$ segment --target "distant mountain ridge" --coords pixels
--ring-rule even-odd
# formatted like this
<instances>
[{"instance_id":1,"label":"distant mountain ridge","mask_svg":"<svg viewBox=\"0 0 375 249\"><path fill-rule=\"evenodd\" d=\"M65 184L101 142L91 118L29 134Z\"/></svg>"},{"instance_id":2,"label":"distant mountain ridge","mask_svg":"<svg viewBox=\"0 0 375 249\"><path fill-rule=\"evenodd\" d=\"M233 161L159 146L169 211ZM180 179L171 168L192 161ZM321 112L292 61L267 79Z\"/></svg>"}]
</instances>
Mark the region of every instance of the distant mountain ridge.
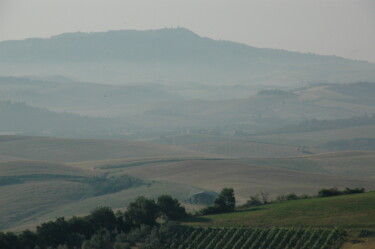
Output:
<instances>
[{"instance_id":1,"label":"distant mountain ridge","mask_svg":"<svg viewBox=\"0 0 375 249\"><path fill-rule=\"evenodd\" d=\"M4 70L0 70L0 75L10 71L18 75L48 75L59 74L85 81L119 83L140 81L145 82L172 82L191 81L209 83L225 83L229 84L240 83L253 84L260 83L274 84L282 82L289 84L304 81L343 81L347 82L375 80L375 64L359 61L355 61L333 56L326 56L252 47L247 45L228 41L220 41L202 37L184 28L141 31L126 30L91 33L70 33L58 35L47 39L35 38L17 41L6 41L0 42L0 64ZM12 71L10 66L16 67Z\"/></svg>"},{"instance_id":2,"label":"distant mountain ridge","mask_svg":"<svg viewBox=\"0 0 375 249\"><path fill-rule=\"evenodd\" d=\"M349 60L335 56L325 56L313 54L305 54L301 53L275 49L258 48L230 41L216 41L212 39L201 37L189 30L184 28L178 28L174 29L166 29L142 31L132 30L124 30L95 33L66 33L54 36L50 38L33 38L17 41L8 41L0 42L0 48L6 47L8 50L1 53L2 60L16 60L20 62L23 60L61 60L82 61L94 59L115 59L127 61L130 60L172 60L191 59L202 62L206 61L210 62L225 58L227 56L234 56L239 59L248 60L257 60L261 58L280 59L292 58L297 60L303 58L315 61L323 58L340 61ZM76 50L79 46L84 46L80 50ZM59 51L68 51L68 53L60 53ZM26 57L19 58L21 55ZM69 53L73 51L77 53Z\"/></svg>"}]
</instances>

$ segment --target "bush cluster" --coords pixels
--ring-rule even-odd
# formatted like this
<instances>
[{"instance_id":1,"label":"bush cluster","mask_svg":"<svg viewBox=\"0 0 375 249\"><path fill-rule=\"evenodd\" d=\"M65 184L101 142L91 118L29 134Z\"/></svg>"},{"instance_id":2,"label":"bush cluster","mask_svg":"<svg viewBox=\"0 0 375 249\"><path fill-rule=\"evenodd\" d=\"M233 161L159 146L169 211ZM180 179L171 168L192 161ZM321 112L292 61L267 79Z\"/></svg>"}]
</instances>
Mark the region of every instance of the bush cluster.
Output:
<instances>
[{"instance_id":1,"label":"bush cluster","mask_svg":"<svg viewBox=\"0 0 375 249\"><path fill-rule=\"evenodd\" d=\"M345 189L341 191L337 188L335 187L327 189L325 188L324 188L319 191L318 194L319 197L326 197L342 195L351 194L364 193L365 191L365 189L363 188L352 188L354 189L349 188L345 188Z\"/></svg>"}]
</instances>

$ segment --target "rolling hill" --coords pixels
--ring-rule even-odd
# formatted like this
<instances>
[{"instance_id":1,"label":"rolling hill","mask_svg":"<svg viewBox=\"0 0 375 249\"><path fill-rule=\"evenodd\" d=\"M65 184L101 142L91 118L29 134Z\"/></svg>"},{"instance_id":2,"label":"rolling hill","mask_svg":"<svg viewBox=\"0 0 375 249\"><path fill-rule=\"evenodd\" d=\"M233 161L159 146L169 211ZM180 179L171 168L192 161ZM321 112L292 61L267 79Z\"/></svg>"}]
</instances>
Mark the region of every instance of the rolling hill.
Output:
<instances>
[{"instance_id":1,"label":"rolling hill","mask_svg":"<svg viewBox=\"0 0 375 249\"><path fill-rule=\"evenodd\" d=\"M344 152L311 154L297 153L284 158L268 157L279 148L284 152L295 151L295 147L268 145L270 151L266 158L251 158L247 156L254 152L258 143L249 143L249 147L243 146L249 142L243 141L235 146L244 147L242 151L227 153L218 149L208 152L203 147L186 144L177 146L144 142L124 140L75 139L45 137L9 136L0 136L0 195L3 218L0 224L1 229L17 228L23 229L58 216L68 216L87 213L96 206L108 205L114 208L123 208L137 196L142 195L152 198L168 193L177 198L191 209L201 208L203 206L189 203L190 197L199 193L211 191L218 192L224 187L234 187L238 203L244 203L250 196L263 192L269 193L271 200L279 195L294 192L301 194L313 194L323 187L363 187L372 191L375 187L375 173L372 166L375 156L373 152ZM218 138L206 137L206 141ZM224 142L228 145L233 142Z\"/></svg>"},{"instance_id":2,"label":"rolling hill","mask_svg":"<svg viewBox=\"0 0 375 249\"><path fill-rule=\"evenodd\" d=\"M205 89L201 91L199 100L189 89L152 84L119 86L77 82L72 80L53 77L43 78L30 77L26 78L8 77L0 77L0 98L9 101L0 101L0 113L4 118L0 126L0 132L23 132L27 135L45 135L71 137L112 138L117 137L135 139L146 139L162 143L172 143L154 137L187 134L238 135L230 139L225 137L225 141L236 140L245 135L253 135L248 140L292 145L297 146L319 147L324 150L347 150L356 149L365 150L374 148L374 142L362 140L373 138L373 132L375 107L371 97L375 94L374 83L328 84L311 85L302 89L294 90L261 90L256 94L242 90L244 97L231 99L225 97L213 100L207 97Z\"/></svg>"},{"instance_id":3,"label":"rolling hill","mask_svg":"<svg viewBox=\"0 0 375 249\"><path fill-rule=\"evenodd\" d=\"M150 129L149 120L153 120L152 125L158 127L166 123L173 129L180 127L192 130L203 130L204 128L226 133L235 131L244 134L267 134L284 133L286 129L288 133L294 133L300 131L312 131L300 128L314 120L321 121L320 127L315 127L316 130L327 130L323 121L331 122L332 126L327 129L348 128L374 124L370 116L375 112L375 107L368 96L374 94L374 83L353 83L351 84L333 85L327 84L316 86L310 86L303 89L291 91L273 90L263 90L254 95L244 98L220 100L191 100L175 102L168 102L157 104L132 121ZM349 120L367 116L369 120L361 125L355 123L351 125ZM357 94L344 93L348 87ZM335 122L339 123L341 121L347 125L338 125L334 126Z\"/></svg>"},{"instance_id":4,"label":"rolling hill","mask_svg":"<svg viewBox=\"0 0 375 249\"><path fill-rule=\"evenodd\" d=\"M95 169L95 160L107 161L119 159L133 161L137 158L144 160L155 160L155 157L167 159L174 158L178 160L194 158L209 158L214 155L165 145L123 140L107 140L69 139L45 137L10 136L0 136L0 204L2 216L0 223L0 229L37 224L43 221L59 216L68 216L76 214L85 214L95 207L106 205L116 208L126 207L128 203L141 194L151 197L155 197L167 192L183 200L196 193L201 192L201 188L173 183L166 183L151 181L146 181L126 175L121 172L116 173L101 169ZM77 162L71 165L66 162Z\"/></svg>"},{"instance_id":5,"label":"rolling hill","mask_svg":"<svg viewBox=\"0 0 375 249\"><path fill-rule=\"evenodd\" d=\"M151 104L167 101L177 101L184 98L177 93L159 84L137 84L125 86L120 85L98 84L75 81L64 77L29 77L0 77L0 86L2 90L0 93L0 100L5 100L26 103L34 107L47 108L52 111L59 112L69 112L88 116L115 117L139 113L147 109Z\"/></svg>"},{"instance_id":6,"label":"rolling hill","mask_svg":"<svg viewBox=\"0 0 375 249\"><path fill-rule=\"evenodd\" d=\"M0 125L0 133L10 133L32 135L49 135L75 137L110 137L115 135L117 136L121 134L121 131L128 129L133 126L117 119L103 118L84 116L77 114L62 112L54 112L44 108L34 107L20 102L0 101L0 114L2 118Z\"/></svg>"}]
</instances>

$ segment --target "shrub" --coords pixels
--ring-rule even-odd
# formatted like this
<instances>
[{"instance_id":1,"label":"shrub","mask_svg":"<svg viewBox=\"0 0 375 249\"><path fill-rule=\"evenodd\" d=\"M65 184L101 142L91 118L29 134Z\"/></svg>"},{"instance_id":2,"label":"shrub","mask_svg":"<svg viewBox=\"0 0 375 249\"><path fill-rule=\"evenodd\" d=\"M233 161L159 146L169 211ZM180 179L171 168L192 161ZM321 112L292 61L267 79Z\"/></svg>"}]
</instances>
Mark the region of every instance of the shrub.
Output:
<instances>
[{"instance_id":1,"label":"shrub","mask_svg":"<svg viewBox=\"0 0 375 249\"><path fill-rule=\"evenodd\" d=\"M289 200L296 200L300 198L294 193L290 193L286 195L286 199Z\"/></svg>"},{"instance_id":2,"label":"shrub","mask_svg":"<svg viewBox=\"0 0 375 249\"><path fill-rule=\"evenodd\" d=\"M345 194L351 194L364 193L365 191L365 189L363 188L357 188L349 189L351 188L347 188L342 192Z\"/></svg>"},{"instance_id":3,"label":"shrub","mask_svg":"<svg viewBox=\"0 0 375 249\"><path fill-rule=\"evenodd\" d=\"M328 189L324 188L320 190L319 189L318 196L321 197L327 197L340 195L342 194L335 186L334 188L330 188Z\"/></svg>"},{"instance_id":4,"label":"shrub","mask_svg":"<svg viewBox=\"0 0 375 249\"><path fill-rule=\"evenodd\" d=\"M244 206L247 207L257 206L262 205L262 202L260 200L259 195L254 195L256 196L250 196L250 198L246 203Z\"/></svg>"}]
</instances>

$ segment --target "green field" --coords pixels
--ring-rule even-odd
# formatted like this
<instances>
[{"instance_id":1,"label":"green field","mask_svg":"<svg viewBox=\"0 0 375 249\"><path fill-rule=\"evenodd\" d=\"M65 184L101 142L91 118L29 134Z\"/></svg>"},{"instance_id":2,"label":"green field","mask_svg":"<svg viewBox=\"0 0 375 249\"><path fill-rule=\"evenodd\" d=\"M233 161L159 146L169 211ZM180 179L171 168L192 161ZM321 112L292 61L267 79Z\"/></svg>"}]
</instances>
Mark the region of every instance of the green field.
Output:
<instances>
[{"instance_id":1,"label":"green field","mask_svg":"<svg viewBox=\"0 0 375 249\"><path fill-rule=\"evenodd\" d=\"M333 229L337 228L346 232L346 238L342 246L335 248L350 249L370 249L375 248L375 241L374 237L364 237L360 236L362 231L369 231L373 234L375 230L375 192L368 192L368 193L330 197L288 201L264 205L244 210L239 210L235 212L222 214L201 216L183 221L182 224L191 227L211 229L214 228L233 227L237 227L256 229L262 228L267 229L271 227L273 228L288 227L293 230L314 228L325 229ZM324 248L310 245L304 248ZM268 247L258 247L262 249ZM288 247L279 247L282 248L290 248Z\"/></svg>"},{"instance_id":2,"label":"green field","mask_svg":"<svg viewBox=\"0 0 375 249\"><path fill-rule=\"evenodd\" d=\"M287 226L300 227L319 227L330 228L339 227L349 229L360 229L364 228L375 229L375 192L369 192L363 194L347 195L325 198L318 198L288 201L259 206L246 210L237 211L237 212L215 215L203 216L196 219L185 221L184 224L192 226L213 227L242 226L259 227L283 227Z\"/></svg>"}]
</instances>

